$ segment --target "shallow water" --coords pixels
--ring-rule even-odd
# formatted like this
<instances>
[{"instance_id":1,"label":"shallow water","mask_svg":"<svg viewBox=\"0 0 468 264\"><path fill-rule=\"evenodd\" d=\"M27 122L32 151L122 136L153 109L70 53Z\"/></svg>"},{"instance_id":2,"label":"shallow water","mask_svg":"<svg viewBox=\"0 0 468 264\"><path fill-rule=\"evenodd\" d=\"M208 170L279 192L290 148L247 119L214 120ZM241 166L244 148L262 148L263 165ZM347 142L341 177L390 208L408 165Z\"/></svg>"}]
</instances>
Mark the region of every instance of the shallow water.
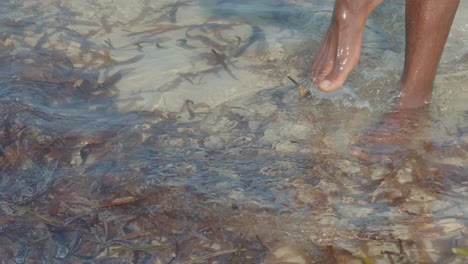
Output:
<instances>
[{"instance_id":1,"label":"shallow water","mask_svg":"<svg viewBox=\"0 0 468 264\"><path fill-rule=\"evenodd\" d=\"M321 94L307 81L311 57L331 16L332 1L223 1L219 0L155 1L94 1L51 0L47 1L2 1L0 8L5 11L0 18L0 105L1 115L0 257L4 263L118 263L370 263L465 263L466 257L455 249L467 249L467 208L468 92L464 84L468 79L468 26L462 14L468 7L463 1L450 35L435 85L434 97L427 112L410 116L419 129L409 142L382 147L368 146L379 154L364 162L349 153L358 135L389 114L404 59L403 1L387 1L374 12L368 23L360 64L343 89L333 94ZM310 88L312 94L302 99L287 75Z\"/></svg>"}]
</instances>

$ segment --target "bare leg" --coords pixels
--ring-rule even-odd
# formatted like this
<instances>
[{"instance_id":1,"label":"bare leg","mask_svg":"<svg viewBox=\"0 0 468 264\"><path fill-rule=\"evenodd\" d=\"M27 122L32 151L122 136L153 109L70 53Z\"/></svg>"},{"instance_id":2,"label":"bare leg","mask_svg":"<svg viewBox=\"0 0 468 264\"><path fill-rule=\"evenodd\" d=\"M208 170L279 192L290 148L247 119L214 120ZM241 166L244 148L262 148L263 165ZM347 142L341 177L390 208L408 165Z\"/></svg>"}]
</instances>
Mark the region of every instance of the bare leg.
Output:
<instances>
[{"instance_id":1,"label":"bare leg","mask_svg":"<svg viewBox=\"0 0 468 264\"><path fill-rule=\"evenodd\" d=\"M404 71L401 80L401 90L404 95L400 98L399 105L402 108L416 108L422 106L428 102L431 97L433 84L440 59L452 24L459 2L459 0L406 0L406 50Z\"/></svg>"},{"instance_id":2,"label":"bare leg","mask_svg":"<svg viewBox=\"0 0 468 264\"><path fill-rule=\"evenodd\" d=\"M423 107L431 99L433 84L440 59L460 0L406 0L406 50L404 71L401 80L401 86L402 96L397 103L396 110L384 116L381 122L377 124L375 128L367 130L360 138L360 145L365 147L352 147L352 153L364 159L368 159L374 150L393 149L397 146L408 146L407 143L413 141L415 134L421 135L427 120L427 108Z\"/></svg>"},{"instance_id":3,"label":"bare leg","mask_svg":"<svg viewBox=\"0 0 468 264\"><path fill-rule=\"evenodd\" d=\"M340 88L345 81L347 76L355 67L359 61L361 49L362 37L366 21L368 16L383 0L336 0L331 23L324 37L321 45L315 57L311 70L313 73L313 78L320 90L327 92L331 92Z\"/></svg>"}]
</instances>

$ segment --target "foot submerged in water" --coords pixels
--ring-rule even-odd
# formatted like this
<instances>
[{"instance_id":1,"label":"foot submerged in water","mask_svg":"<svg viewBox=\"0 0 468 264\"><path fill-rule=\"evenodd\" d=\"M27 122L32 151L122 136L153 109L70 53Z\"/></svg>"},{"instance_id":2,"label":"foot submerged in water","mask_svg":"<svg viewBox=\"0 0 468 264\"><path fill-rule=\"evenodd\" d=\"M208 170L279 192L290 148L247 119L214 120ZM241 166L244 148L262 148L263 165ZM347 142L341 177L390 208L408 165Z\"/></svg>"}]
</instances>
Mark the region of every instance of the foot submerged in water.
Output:
<instances>
[{"instance_id":1,"label":"foot submerged in water","mask_svg":"<svg viewBox=\"0 0 468 264\"><path fill-rule=\"evenodd\" d=\"M418 108L400 108L392 112L385 114L380 121L373 127L359 134L356 141L350 149L350 153L362 160L369 161L376 161L383 156L390 157L397 155L403 155L406 150L414 145L419 141L424 140L424 131L427 126L428 118L427 119L428 111L427 107L422 107Z\"/></svg>"}]
</instances>

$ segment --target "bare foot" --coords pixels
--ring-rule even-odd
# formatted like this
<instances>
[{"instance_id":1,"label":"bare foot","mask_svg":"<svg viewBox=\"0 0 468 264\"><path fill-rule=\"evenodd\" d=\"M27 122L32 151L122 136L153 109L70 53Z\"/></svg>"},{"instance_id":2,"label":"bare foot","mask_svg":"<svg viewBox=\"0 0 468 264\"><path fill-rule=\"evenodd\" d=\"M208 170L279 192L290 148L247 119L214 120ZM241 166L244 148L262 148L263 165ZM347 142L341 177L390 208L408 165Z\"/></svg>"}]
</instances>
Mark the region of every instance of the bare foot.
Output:
<instances>
[{"instance_id":1,"label":"bare foot","mask_svg":"<svg viewBox=\"0 0 468 264\"><path fill-rule=\"evenodd\" d=\"M348 75L356 66L360 57L362 37L368 15L384 0L336 0L331 23L322 41L322 43L315 57L311 70L313 74L313 81L316 82L319 89L325 92L331 92L340 88L344 83Z\"/></svg>"},{"instance_id":2,"label":"bare foot","mask_svg":"<svg viewBox=\"0 0 468 264\"><path fill-rule=\"evenodd\" d=\"M428 111L427 107L420 107L418 108L398 108L394 111L385 115L373 128L369 129L358 136L357 143L351 147L351 153L362 160L368 161L379 160L382 156L391 157L395 157L395 155L404 155L408 148L414 145L416 141L421 140L426 126L426 122L430 119L427 118Z\"/></svg>"}]
</instances>

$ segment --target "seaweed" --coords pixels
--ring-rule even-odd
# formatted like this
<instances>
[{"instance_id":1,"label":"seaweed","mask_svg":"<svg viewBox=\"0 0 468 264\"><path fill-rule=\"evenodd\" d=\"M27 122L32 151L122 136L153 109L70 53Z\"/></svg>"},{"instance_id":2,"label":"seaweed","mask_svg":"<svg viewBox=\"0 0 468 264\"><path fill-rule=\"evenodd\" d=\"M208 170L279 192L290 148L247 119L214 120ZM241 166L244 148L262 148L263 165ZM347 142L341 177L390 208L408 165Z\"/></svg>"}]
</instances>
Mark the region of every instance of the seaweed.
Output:
<instances>
[{"instance_id":1,"label":"seaweed","mask_svg":"<svg viewBox=\"0 0 468 264\"><path fill-rule=\"evenodd\" d=\"M263 49L266 49L266 45L265 36L262 29L258 26L254 25L252 27L251 25L252 32L250 36L245 42L245 43L237 48L232 54L233 57L238 57L242 55L246 50L256 42L260 42L260 45L257 52L259 52Z\"/></svg>"},{"instance_id":2,"label":"seaweed","mask_svg":"<svg viewBox=\"0 0 468 264\"><path fill-rule=\"evenodd\" d=\"M30 3L31 8L21 8L11 1L0 3L0 7L27 13L14 20L1 20L0 63L0 242L0 262L35 263L205 263L335 263L351 261L369 263L407 263L430 260L444 261L463 258L466 254L466 217L462 209L466 201L466 127L462 124L451 132L455 136L440 144L425 143L420 149L403 145L404 156L384 156L367 167L331 147L331 142L344 143L333 137L341 122L349 130L348 110L329 113L324 102L312 97L300 99L291 87L283 85L215 106L183 97L172 113L161 109L119 111L119 84L138 69L135 64L148 59L144 52L151 47L160 52L169 51L171 43L187 49L192 69L178 71L173 78L154 84L154 89L135 93L129 101L145 97L146 92L174 92L184 84L194 88L207 82L207 76L229 76L236 81L242 81L237 70L278 72L276 63L257 63L238 68L246 59L246 51L258 44L252 59L256 60L267 41L265 29L244 21L210 20L205 23L183 24L179 11L200 3L195 1L142 1L141 16L124 23L102 13L105 9L104 3L83 3L97 6L93 21L63 5L46 7L58 10L52 12L40 3ZM121 29L132 40L122 44L109 35ZM238 26L245 27L247 35L226 34ZM172 42L172 32L181 33L183 38ZM121 60L118 54L122 51L135 53ZM289 69L288 58L277 62ZM302 84L287 76L298 87ZM466 112L460 117L466 121Z\"/></svg>"},{"instance_id":3,"label":"seaweed","mask_svg":"<svg viewBox=\"0 0 468 264\"><path fill-rule=\"evenodd\" d=\"M237 77L235 77L231 70L228 67L224 60L224 54L221 54L216 51L217 50L211 49L212 52L215 56L218 61L223 67L226 71L233 79L237 80Z\"/></svg>"}]
</instances>

